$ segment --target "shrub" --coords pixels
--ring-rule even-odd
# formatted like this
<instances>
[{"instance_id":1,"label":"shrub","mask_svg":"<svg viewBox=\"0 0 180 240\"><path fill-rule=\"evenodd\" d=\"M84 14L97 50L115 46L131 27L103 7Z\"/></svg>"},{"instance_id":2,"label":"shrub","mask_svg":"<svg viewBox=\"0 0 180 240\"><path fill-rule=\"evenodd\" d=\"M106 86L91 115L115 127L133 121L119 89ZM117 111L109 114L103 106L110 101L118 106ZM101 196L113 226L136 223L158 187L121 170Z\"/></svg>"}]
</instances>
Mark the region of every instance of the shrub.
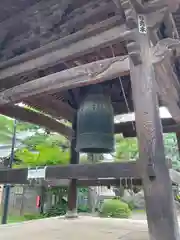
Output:
<instances>
[{"instance_id":1,"label":"shrub","mask_svg":"<svg viewBox=\"0 0 180 240\"><path fill-rule=\"evenodd\" d=\"M131 211L135 209L136 208L134 202L132 201L128 202L127 203Z\"/></svg>"},{"instance_id":2,"label":"shrub","mask_svg":"<svg viewBox=\"0 0 180 240\"><path fill-rule=\"evenodd\" d=\"M120 200L116 199L113 199L109 200L105 200L103 204L100 212L100 216L103 217L121 218L129 218L130 214L131 214L131 210L129 208L128 204L125 203Z\"/></svg>"},{"instance_id":3,"label":"shrub","mask_svg":"<svg viewBox=\"0 0 180 240\"><path fill-rule=\"evenodd\" d=\"M86 206L79 206L78 208L78 212L81 213L89 213L90 211L90 209Z\"/></svg>"},{"instance_id":4,"label":"shrub","mask_svg":"<svg viewBox=\"0 0 180 240\"><path fill-rule=\"evenodd\" d=\"M58 204L50 208L43 216L48 218L49 217L54 217L58 216L65 215L67 210L67 203L63 202L63 203Z\"/></svg>"}]
</instances>

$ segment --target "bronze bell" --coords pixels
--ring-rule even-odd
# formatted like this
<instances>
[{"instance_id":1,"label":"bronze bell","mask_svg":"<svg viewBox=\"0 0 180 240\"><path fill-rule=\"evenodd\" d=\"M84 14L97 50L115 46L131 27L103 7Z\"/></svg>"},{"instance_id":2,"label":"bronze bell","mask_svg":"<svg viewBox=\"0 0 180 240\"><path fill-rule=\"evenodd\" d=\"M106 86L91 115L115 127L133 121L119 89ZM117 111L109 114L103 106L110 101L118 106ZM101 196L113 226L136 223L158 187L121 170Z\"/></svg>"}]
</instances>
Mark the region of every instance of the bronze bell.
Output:
<instances>
[{"instance_id":1,"label":"bronze bell","mask_svg":"<svg viewBox=\"0 0 180 240\"><path fill-rule=\"evenodd\" d=\"M77 113L77 144L76 149L78 152L91 153L108 153L114 151L114 117L113 110L110 98L108 95L104 94L103 89L101 85L92 85L94 86L89 86L89 90L84 99L81 103Z\"/></svg>"}]
</instances>

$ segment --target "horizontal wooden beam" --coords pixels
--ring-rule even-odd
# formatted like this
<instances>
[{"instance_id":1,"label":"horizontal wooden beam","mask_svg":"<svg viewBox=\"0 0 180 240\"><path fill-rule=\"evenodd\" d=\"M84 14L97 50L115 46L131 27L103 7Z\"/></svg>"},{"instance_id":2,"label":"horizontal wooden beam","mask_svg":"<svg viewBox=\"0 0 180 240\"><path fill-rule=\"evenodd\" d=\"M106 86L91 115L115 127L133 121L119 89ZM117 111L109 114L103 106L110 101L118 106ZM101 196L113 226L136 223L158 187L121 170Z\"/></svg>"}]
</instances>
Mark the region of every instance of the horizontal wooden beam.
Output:
<instances>
[{"instance_id":1,"label":"horizontal wooden beam","mask_svg":"<svg viewBox=\"0 0 180 240\"><path fill-rule=\"evenodd\" d=\"M132 188L132 184L134 186L141 186L142 184L141 178L117 178L119 179L113 178L100 178L96 179L78 179L77 181L77 185L81 187L94 186L107 186L111 185L116 186L123 186L127 188ZM29 184L29 182L27 179L28 169L26 168L22 168L24 169L0 169L0 184ZM38 178L36 183L36 181L34 181L35 186L37 183L37 185L42 184L46 186L50 185L51 186L68 186L70 182L70 179L57 179L49 180L47 179L39 181L38 182Z\"/></svg>"},{"instance_id":2,"label":"horizontal wooden beam","mask_svg":"<svg viewBox=\"0 0 180 240\"><path fill-rule=\"evenodd\" d=\"M46 128L52 131L57 132L63 135L69 139L71 139L72 133L72 129L69 127L55 120L54 119L40 113L32 111L28 109L24 108L14 105L7 105L5 106L1 106L0 109L0 114L2 114L16 119L38 125Z\"/></svg>"},{"instance_id":3,"label":"horizontal wooden beam","mask_svg":"<svg viewBox=\"0 0 180 240\"><path fill-rule=\"evenodd\" d=\"M61 165L57 166L47 166L45 170L45 176L44 180L65 179L74 179L85 180L90 179L99 180L99 178L114 178L118 179L123 178L138 178L142 177L135 162L114 162L110 163L106 163L88 164L72 164L65 166ZM0 183L2 183L6 181L6 183L18 183L27 182L28 178L28 171L30 171L26 168L21 168L23 169L0 169Z\"/></svg>"},{"instance_id":4,"label":"horizontal wooden beam","mask_svg":"<svg viewBox=\"0 0 180 240\"><path fill-rule=\"evenodd\" d=\"M73 119L75 111L69 104L65 103L60 100L57 100L50 95L45 97L44 96L40 97L36 97L29 99L28 99L24 102L38 110L46 113L50 115L55 118L62 118L67 120L71 122L73 121Z\"/></svg>"},{"instance_id":5,"label":"horizontal wooden beam","mask_svg":"<svg viewBox=\"0 0 180 240\"><path fill-rule=\"evenodd\" d=\"M29 60L31 60L39 57L40 56L47 54L48 52L63 48L64 46L73 44L74 43L87 37L89 37L95 35L113 27L119 25L117 24L122 23L122 19L120 16L110 17L109 19L102 22L89 27L85 29L79 31L73 34L67 36L56 41L51 42L51 43L32 51L16 57L7 61L0 63L0 69L5 69L12 66L20 64Z\"/></svg>"},{"instance_id":6,"label":"horizontal wooden beam","mask_svg":"<svg viewBox=\"0 0 180 240\"><path fill-rule=\"evenodd\" d=\"M103 22L96 24L89 28L68 36L46 46L33 51L29 53L8 61L4 63L0 64L0 80L3 79L19 75L27 74L31 72L41 70L54 65L58 63L67 61L79 57L83 55L94 51L97 49L108 46L115 43L125 40L125 36L130 32L126 30L126 26L119 23L119 18L115 17L116 18L109 19Z\"/></svg>"},{"instance_id":7,"label":"horizontal wooden beam","mask_svg":"<svg viewBox=\"0 0 180 240\"><path fill-rule=\"evenodd\" d=\"M115 178L126 177L130 177L134 178L142 176L141 175L138 170L138 168L135 162L124 162L118 163L112 162L114 163L107 163L87 164L80 164L64 166L49 166L46 171L46 178L49 179L64 179L68 178L73 179L90 179L107 178L111 177Z\"/></svg>"},{"instance_id":8,"label":"horizontal wooden beam","mask_svg":"<svg viewBox=\"0 0 180 240\"><path fill-rule=\"evenodd\" d=\"M134 121L130 122L130 121L128 122L124 122L115 124L115 132L116 134L121 133L126 137L136 137L136 129L133 129L133 125L135 128L135 123ZM171 118L163 119L162 120L163 132L166 133L179 132L180 130L180 124L178 124Z\"/></svg>"},{"instance_id":9,"label":"horizontal wooden beam","mask_svg":"<svg viewBox=\"0 0 180 240\"><path fill-rule=\"evenodd\" d=\"M40 94L46 94L67 89L69 89L82 86L83 85L93 84L112 79L121 76L127 75L129 72L129 60L128 56L119 56L121 57L116 57L98 61L82 65L49 75L14 87L6 90L0 93L0 104L3 104L15 102L19 102L33 96ZM0 74L1 77L1 71Z\"/></svg>"},{"instance_id":10,"label":"horizontal wooden beam","mask_svg":"<svg viewBox=\"0 0 180 240\"><path fill-rule=\"evenodd\" d=\"M116 186L118 187L123 186L126 188L132 188L132 186L141 186L142 184L142 180L139 178L122 178L118 179L112 178L108 178L104 179L100 178L98 179L83 179L77 180L77 185L80 187L97 186ZM50 181L44 181L44 183L47 187L49 185L53 187L54 186L68 186L70 182L70 180L68 179L62 179L60 180L58 179Z\"/></svg>"},{"instance_id":11,"label":"horizontal wooden beam","mask_svg":"<svg viewBox=\"0 0 180 240\"><path fill-rule=\"evenodd\" d=\"M75 164L64 166L61 165L57 166L47 166L45 169L44 177L41 176L34 179L35 180L49 183L50 184L54 182L60 185L67 185L70 179L78 179L77 183L80 186L96 186L103 185L107 186L110 185L115 185L119 186L122 185L127 188L133 185L141 185L141 173L136 162L113 162L111 163L84 164L80 164L74 165ZM28 175L29 169L27 168L14 169L2 168L0 171L0 184L7 184L5 183L14 184L29 184ZM173 182L177 183L180 175L170 169L170 175ZM154 173L150 167L148 173L151 175Z\"/></svg>"}]
</instances>

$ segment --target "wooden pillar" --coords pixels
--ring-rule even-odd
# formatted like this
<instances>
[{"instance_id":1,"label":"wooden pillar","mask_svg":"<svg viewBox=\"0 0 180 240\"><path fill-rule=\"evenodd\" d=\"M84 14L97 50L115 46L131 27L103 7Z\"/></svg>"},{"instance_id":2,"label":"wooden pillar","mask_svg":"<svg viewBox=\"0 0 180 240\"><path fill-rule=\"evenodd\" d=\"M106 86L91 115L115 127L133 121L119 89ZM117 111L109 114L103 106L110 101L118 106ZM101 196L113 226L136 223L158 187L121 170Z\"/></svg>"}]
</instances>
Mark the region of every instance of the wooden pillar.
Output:
<instances>
[{"instance_id":1,"label":"wooden pillar","mask_svg":"<svg viewBox=\"0 0 180 240\"><path fill-rule=\"evenodd\" d=\"M77 179L72 179L70 182L68 192L68 211L66 215L67 218L73 218L77 217ZM70 164L78 164L79 162L79 153L75 151L76 145L76 116L75 118L72 127L74 132L74 136L72 137L71 146L71 151Z\"/></svg>"},{"instance_id":2,"label":"wooden pillar","mask_svg":"<svg viewBox=\"0 0 180 240\"><path fill-rule=\"evenodd\" d=\"M135 58L130 59L130 69L132 89L133 99L135 111L136 127L140 155L139 162L139 170L142 175L145 198L148 224L150 237L151 240L180 240L179 232L173 199L171 182L168 169L165 160L161 120L159 116L159 108L156 90L155 87L155 75L151 59L152 59L150 48L150 43L147 31L142 32L137 30L134 40L138 45L140 49L140 55L141 62L135 62ZM150 177L148 169L150 167L154 168L155 177Z\"/></svg>"},{"instance_id":3,"label":"wooden pillar","mask_svg":"<svg viewBox=\"0 0 180 240\"><path fill-rule=\"evenodd\" d=\"M176 132L177 143L179 154L180 156L180 132Z\"/></svg>"}]
</instances>

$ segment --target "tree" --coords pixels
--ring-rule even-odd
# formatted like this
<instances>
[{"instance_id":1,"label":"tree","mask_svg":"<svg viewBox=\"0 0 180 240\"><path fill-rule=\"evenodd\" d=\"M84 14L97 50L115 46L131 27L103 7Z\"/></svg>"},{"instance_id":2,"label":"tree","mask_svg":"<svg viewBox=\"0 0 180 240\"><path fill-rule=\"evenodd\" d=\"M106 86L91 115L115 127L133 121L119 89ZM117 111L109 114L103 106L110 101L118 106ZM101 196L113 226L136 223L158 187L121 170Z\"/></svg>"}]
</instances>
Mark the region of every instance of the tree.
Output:
<instances>
[{"instance_id":1,"label":"tree","mask_svg":"<svg viewBox=\"0 0 180 240\"><path fill-rule=\"evenodd\" d=\"M137 138L125 138L120 134L119 134L115 136L115 145L116 157L118 161L136 160L138 157L138 151Z\"/></svg>"},{"instance_id":2,"label":"tree","mask_svg":"<svg viewBox=\"0 0 180 240\"><path fill-rule=\"evenodd\" d=\"M164 139L165 153L167 158L171 159L172 163L173 170L174 169L178 171L180 171L180 158L179 151L178 147L177 142L176 134L172 133L167 133L169 134L164 134Z\"/></svg>"},{"instance_id":3,"label":"tree","mask_svg":"<svg viewBox=\"0 0 180 240\"><path fill-rule=\"evenodd\" d=\"M30 167L38 166L55 165L64 164L68 164L70 157L69 144L67 140L62 136L58 134L48 133L50 134L42 133L36 133L35 135L30 137L26 139L23 143L26 147L17 150L15 155L17 159L21 160L21 164L15 167L23 167L32 166Z\"/></svg>"},{"instance_id":4,"label":"tree","mask_svg":"<svg viewBox=\"0 0 180 240\"><path fill-rule=\"evenodd\" d=\"M0 115L0 144L10 144L12 140L12 136L14 123L14 119L7 117L3 115ZM35 130L39 127L38 126L31 124L28 123L18 122L16 131L19 133L25 131Z\"/></svg>"}]
</instances>

